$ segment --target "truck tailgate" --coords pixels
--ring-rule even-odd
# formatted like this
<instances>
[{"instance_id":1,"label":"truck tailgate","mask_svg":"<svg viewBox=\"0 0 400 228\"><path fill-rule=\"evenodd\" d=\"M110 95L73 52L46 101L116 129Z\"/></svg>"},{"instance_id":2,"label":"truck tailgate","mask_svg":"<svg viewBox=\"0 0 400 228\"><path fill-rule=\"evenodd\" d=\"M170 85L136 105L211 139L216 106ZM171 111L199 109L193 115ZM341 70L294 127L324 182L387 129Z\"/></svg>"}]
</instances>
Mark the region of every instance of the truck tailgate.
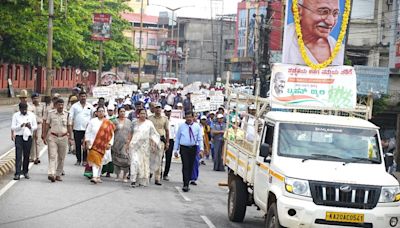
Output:
<instances>
[{"instance_id":1,"label":"truck tailgate","mask_svg":"<svg viewBox=\"0 0 400 228\"><path fill-rule=\"evenodd\" d=\"M225 159L226 164L230 169L234 171L234 173L242 177L244 181L249 183L252 184L254 180L255 161L255 157L239 147L233 143L228 141L226 145L226 156L225 154L226 161Z\"/></svg>"}]
</instances>

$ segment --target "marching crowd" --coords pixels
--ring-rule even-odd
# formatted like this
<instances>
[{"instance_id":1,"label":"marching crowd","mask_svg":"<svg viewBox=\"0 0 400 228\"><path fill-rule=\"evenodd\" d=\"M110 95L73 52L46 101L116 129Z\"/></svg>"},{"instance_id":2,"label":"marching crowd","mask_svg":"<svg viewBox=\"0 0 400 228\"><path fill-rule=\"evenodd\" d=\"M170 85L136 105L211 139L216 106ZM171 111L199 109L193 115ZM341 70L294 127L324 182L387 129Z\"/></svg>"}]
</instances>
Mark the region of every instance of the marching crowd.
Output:
<instances>
[{"instance_id":1,"label":"marching crowd","mask_svg":"<svg viewBox=\"0 0 400 228\"><path fill-rule=\"evenodd\" d=\"M28 102L28 91L22 90L19 96L20 100L18 108L13 116L11 130L12 139L15 143L16 153L15 173L14 180L19 180L21 173L25 178L30 179L28 167L29 163L40 164L39 149L43 144L48 145L48 178L51 182L62 181L64 170L64 160L68 152L76 155L76 166L84 166L84 175L89 178L91 182L96 184L102 182L101 177L115 174L115 181L129 182L132 187L149 185L150 181L154 176L154 185L162 185L161 180L168 181L168 176L173 156L182 160L183 191L189 191L189 184L196 185L196 181L199 175L199 165L205 165L207 160L212 158L214 164L213 171L224 171L222 152L223 143L224 139L235 140L241 140L245 137L251 140L253 136L238 128L238 124L234 124L237 117L235 107L232 112L226 114L224 106L219 107L218 112L208 112L194 113L190 92L184 95L178 90L133 92L133 94L108 100L102 97L92 103L87 102L87 94L83 88L75 87L67 102L62 99L59 94L54 94L51 99L41 103L37 92L31 95L32 102ZM249 125L247 132L251 132L252 119L248 118L245 122ZM250 105L247 112L254 115L255 107ZM226 125L226 121L229 117L231 127ZM174 110L176 115L171 116Z\"/></svg>"},{"instance_id":2,"label":"marching crowd","mask_svg":"<svg viewBox=\"0 0 400 228\"><path fill-rule=\"evenodd\" d=\"M62 181L64 170L64 161L67 153L76 154L76 166L84 166L84 176L88 177L93 184L102 183L101 176L110 177L114 172L116 181L129 182L132 187L149 185L150 181L154 176L154 185L162 185L161 180L169 181L169 173L173 156L182 160L183 191L189 191L189 184L195 185L199 175L199 165L205 165L207 160L213 158L213 171L225 171L223 160L223 150L224 140L230 140L238 142L252 142L261 131L255 131L256 123L256 108L254 104L248 104L247 110L240 112L234 107L228 107L226 112L224 106L219 107L217 112L210 111L194 113L190 92L183 95L181 90L153 91L136 91L130 96L120 96L115 99L106 100L103 96L93 103L87 102L87 94L83 88L75 87L67 103L57 93L41 104L39 94L35 93L31 94L31 102L28 102L28 94L27 90L22 90L19 95L20 102L12 118L11 137L15 144L16 159L14 180L19 180L21 175L29 179L29 162L40 164L39 152L44 143L48 146L48 178L51 182ZM393 143L383 138L382 143L387 171L391 173L396 169L396 165L393 161Z\"/></svg>"}]
</instances>

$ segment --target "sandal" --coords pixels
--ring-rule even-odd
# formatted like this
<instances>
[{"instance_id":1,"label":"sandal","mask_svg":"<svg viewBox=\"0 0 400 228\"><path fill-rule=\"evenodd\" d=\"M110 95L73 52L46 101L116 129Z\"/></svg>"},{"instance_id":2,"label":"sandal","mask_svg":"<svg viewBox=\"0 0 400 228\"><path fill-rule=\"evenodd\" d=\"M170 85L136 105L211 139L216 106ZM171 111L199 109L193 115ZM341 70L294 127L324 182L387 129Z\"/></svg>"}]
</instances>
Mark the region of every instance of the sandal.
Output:
<instances>
[{"instance_id":1,"label":"sandal","mask_svg":"<svg viewBox=\"0 0 400 228\"><path fill-rule=\"evenodd\" d=\"M91 182L95 184L97 184L97 179L94 177L90 179L90 183Z\"/></svg>"}]
</instances>

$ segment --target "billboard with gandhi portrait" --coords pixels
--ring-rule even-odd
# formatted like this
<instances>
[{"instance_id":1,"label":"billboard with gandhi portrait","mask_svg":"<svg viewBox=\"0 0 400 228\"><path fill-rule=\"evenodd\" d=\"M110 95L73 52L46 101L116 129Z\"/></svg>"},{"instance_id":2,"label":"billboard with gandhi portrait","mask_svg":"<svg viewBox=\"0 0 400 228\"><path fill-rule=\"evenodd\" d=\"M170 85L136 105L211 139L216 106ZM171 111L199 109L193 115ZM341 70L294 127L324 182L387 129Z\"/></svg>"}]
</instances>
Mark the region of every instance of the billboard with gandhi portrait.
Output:
<instances>
[{"instance_id":1,"label":"billboard with gandhi portrait","mask_svg":"<svg viewBox=\"0 0 400 228\"><path fill-rule=\"evenodd\" d=\"M350 8L350 4L343 0L288 0L287 4L286 13L284 35L282 59L282 63L291 64L312 66L313 64L320 65L327 63L326 66L338 66L343 65L344 57L344 43Z\"/></svg>"}]
</instances>

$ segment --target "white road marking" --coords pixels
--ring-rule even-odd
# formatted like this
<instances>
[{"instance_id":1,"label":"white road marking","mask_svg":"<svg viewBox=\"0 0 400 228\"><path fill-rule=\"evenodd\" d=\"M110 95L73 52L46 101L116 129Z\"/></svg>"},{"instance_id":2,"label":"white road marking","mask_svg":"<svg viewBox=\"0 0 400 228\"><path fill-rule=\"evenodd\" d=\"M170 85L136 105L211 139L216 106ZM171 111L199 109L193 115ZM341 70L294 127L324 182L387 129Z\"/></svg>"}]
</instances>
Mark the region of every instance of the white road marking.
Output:
<instances>
[{"instance_id":1,"label":"white road marking","mask_svg":"<svg viewBox=\"0 0 400 228\"><path fill-rule=\"evenodd\" d=\"M208 219L209 218L203 215L201 216L200 216L208 226L210 228L216 228L214 224Z\"/></svg>"},{"instance_id":2,"label":"white road marking","mask_svg":"<svg viewBox=\"0 0 400 228\"><path fill-rule=\"evenodd\" d=\"M189 202L190 200L191 202L191 199L184 195L184 194L181 189L177 186L174 188L176 188L178 192L184 199L184 200Z\"/></svg>"},{"instance_id":3,"label":"white road marking","mask_svg":"<svg viewBox=\"0 0 400 228\"><path fill-rule=\"evenodd\" d=\"M19 181L13 180L11 180L7 185L0 190L0 197L11 188L14 184L18 182ZM47 149L47 146L45 146L39 153L39 157L41 157ZM29 166L29 168L30 170L33 165L33 164L32 162Z\"/></svg>"}]
</instances>

